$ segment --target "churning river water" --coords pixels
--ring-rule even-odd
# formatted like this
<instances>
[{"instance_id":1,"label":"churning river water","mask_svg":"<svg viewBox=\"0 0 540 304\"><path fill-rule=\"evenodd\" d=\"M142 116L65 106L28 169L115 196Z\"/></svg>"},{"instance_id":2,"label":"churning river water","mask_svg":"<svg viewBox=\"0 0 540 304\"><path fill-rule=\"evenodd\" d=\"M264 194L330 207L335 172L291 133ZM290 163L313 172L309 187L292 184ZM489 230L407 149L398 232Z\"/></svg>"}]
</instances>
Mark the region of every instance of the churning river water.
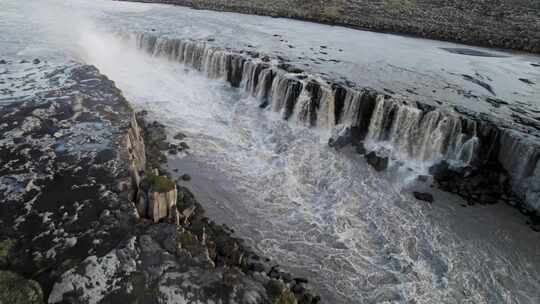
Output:
<instances>
[{"instance_id":1,"label":"churning river water","mask_svg":"<svg viewBox=\"0 0 540 304\"><path fill-rule=\"evenodd\" d=\"M308 128L269 110L259 108L257 99L219 79L209 79L202 73L163 57L149 55L119 38L118 33L148 31L182 38L211 39L216 46L243 48L252 45L262 52L283 52L287 56L318 58L316 54L307 54L310 48L324 45L327 53L352 64L321 63L307 68L366 82L375 87L399 91L408 86L417 86L425 98L433 98L430 92L451 86L486 92L439 70L452 68L463 74L479 71L490 76L503 97L519 91L525 101L538 102L539 92L509 78L525 74L532 79L540 80L530 63L539 57L484 50L502 56L470 59L447 53L439 48L457 45L288 20L224 13L195 11L181 7L101 1L24 1L0 0L0 59L13 60L41 58L52 67L76 61L94 65L115 82L135 108L149 111L150 116L166 125L171 136L180 131L188 136L189 152L169 157L169 168L193 176L186 185L192 188L212 218L231 227L254 248L296 275L306 277L327 303L540 303L540 236L525 225L525 218L507 205L462 207L458 197L418 184L404 165L382 173L374 171L352 148L338 150L328 147L329 130L321 128ZM435 194L435 203L431 205L415 200L410 193L412 187L425 188ZM366 50L354 52L361 45L384 49L381 59ZM457 93L444 90L439 97L454 98ZM272 37L290 40L291 48ZM422 49L427 50L424 57L417 54ZM438 63L437 58L449 58Z\"/></svg>"}]
</instances>

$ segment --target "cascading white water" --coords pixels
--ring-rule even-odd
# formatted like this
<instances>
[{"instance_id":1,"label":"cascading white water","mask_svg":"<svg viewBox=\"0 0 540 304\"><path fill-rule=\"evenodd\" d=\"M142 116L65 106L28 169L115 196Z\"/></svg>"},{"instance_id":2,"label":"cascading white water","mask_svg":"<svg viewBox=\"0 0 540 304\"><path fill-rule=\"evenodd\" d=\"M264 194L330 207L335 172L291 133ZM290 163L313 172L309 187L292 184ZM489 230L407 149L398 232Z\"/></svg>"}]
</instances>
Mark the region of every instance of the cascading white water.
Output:
<instances>
[{"instance_id":1,"label":"cascading white water","mask_svg":"<svg viewBox=\"0 0 540 304\"><path fill-rule=\"evenodd\" d=\"M309 126L313 124L319 127L332 128L336 123L334 94L327 84L304 78L298 79L296 75L280 71L274 66L233 53L213 48L202 42L167 39L146 34L127 35L128 40L133 42L141 49L155 56L162 56L188 65L203 72L211 79L225 79L235 86L240 86L244 91L258 99L264 107L268 102L274 112L280 112L284 119L292 118L299 123ZM409 159L430 164L443 159L457 163L467 164L475 158L477 140L474 134L463 134L459 117L436 110L425 112L417 108L378 96L375 100L375 112L369 119L367 140L372 144L384 146L393 150L394 157L401 159ZM339 124L355 127L359 125L361 119L367 119L359 114L364 101L363 92L347 89L339 115ZM307 90L309 81L316 88L317 96ZM462 155L460 151L465 151L466 155Z\"/></svg>"},{"instance_id":2,"label":"cascading white water","mask_svg":"<svg viewBox=\"0 0 540 304\"><path fill-rule=\"evenodd\" d=\"M398 159L410 159L422 161L430 164L442 160L446 160L457 164L466 165L471 163L478 152L475 148L478 141L476 134L465 134L461 127L462 121L459 117L435 110L425 112L418 108L407 105L401 105L381 98L376 101L376 106L371 122L367 140L375 144L387 142L386 148L391 149Z\"/></svg>"},{"instance_id":3,"label":"cascading white water","mask_svg":"<svg viewBox=\"0 0 540 304\"><path fill-rule=\"evenodd\" d=\"M231 51L226 51L198 41L169 39L148 34L130 34L122 36L128 41L153 56L164 57L187 65L206 74L211 79L223 79L233 87L239 87L249 95L257 99L261 108L269 107L272 111L280 113L283 119L294 121L298 124L330 131L337 125L359 129L362 137L354 140L364 140L370 150L381 150L396 160L407 161L409 166L420 172L424 172L433 164L444 160L455 166L480 165L493 158L492 153L498 153L496 157L512 177L512 186L532 210L537 210L536 195L524 194L523 189L540 178L534 169L536 164L540 162L540 146L527 139L524 145L522 136L507 132L499 132L480 140L478 130L490 125L478 120L470 120L456 114L436 109L425 109L370 91L360 91L339 86L334 88L323 80L313 78L309 75L285 72L273 64ZM521 157L516 158L508 157L509 149L518 151ZM497 138L506 139L504 143L498 150Z\"/></svg>"}]
</instances>

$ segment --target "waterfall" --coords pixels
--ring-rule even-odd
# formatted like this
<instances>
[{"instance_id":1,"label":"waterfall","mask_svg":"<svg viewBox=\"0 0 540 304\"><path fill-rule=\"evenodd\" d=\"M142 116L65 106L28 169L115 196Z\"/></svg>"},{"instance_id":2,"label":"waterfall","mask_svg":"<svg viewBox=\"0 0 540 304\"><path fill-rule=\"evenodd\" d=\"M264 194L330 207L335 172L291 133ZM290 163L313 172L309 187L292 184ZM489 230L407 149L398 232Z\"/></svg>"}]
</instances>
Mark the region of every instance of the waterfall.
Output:
<instances>
[{"instance_id":1,"label":"waterfall","mask_svg":"<svg viewBox=\"0 0 540 304\"><path fill-rule=\"evenodd\" d=\"M349 88L337 83L329 83L306 73L285 71L274 64L244 54L211 46L204 42L157 37L148 33L121 35L124 41L149 54L182 63L203 73L212 79L222 79L258 101L260 107L279 113L283 119L294 121L304 126L329 129L346 127L352 130L353 141L361 141L386 147L394 158L429 163L446 160L455 164L479 166L493 159L497 159L512 177L514 188L522 192L531 179L540 179L540 154L538 139L525 140L521 134L500 128L487 121L464 116L458 113L434 108L415 102L395 99L369 88L358 90Z\"/></svg>"},{"instance_id":2,"label":"waterfall","mask_svg":"<svg viewBox=\"0 0 540 304\"><path fill-rule=\"evenodd\" d=\"M443 159L460 161L466 164L475 159L476 147L475 134L461 128L461 118L435 110L428 111L387 97L372 90L355 90L335 84L329 84L319 79L287 72L261 60L210 46L204 42L163 38L147 34L131 34L123 37L129 42L134 43L136 47L154 56L161 56L184 64L204 73L211 79L223 79L234 87L238 87L259 101L262 108L269 106L271 110L280 114L283 119L295 121L305 126L331 129L338 124L355 128L360 137L374 143L385 143L392 148L395 157L432 162Z\"/></svg>"},{"instance_id":3,"label":"waterfall","mask_svg":"<svg viewBox=\"0 0 540 304\"><path fill-rule=\"evenodd\" d=\"M371 120L367 139L372 143L387 142L394 155L398 158L406 158L431 163L443 160L451 161L465 165L470 164L475 158L477 152L475 143L477 139L473 129L472 134L462 129L462 121L459 116L448 113L444 113L436 109L425 111L417 107L402 103L397 103L392 100L378 99Z\"/></svg>"}]
</instances>

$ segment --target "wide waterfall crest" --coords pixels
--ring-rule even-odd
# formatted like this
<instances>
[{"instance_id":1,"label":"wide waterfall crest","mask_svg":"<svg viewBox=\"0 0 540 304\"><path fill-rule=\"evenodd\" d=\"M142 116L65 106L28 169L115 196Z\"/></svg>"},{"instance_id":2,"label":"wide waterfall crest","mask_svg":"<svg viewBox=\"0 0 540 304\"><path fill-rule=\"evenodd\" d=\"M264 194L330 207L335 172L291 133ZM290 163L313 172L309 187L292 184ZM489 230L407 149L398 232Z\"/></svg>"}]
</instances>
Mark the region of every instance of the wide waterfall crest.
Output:
<instances>
[{"instance_id":1,"label":"wide waterfall crest","mask_svg":"<svg viewBox=\"0 0 540 304\"><path fill-rule=\"evenodd\" d=\"M416 102L400 100L368 88L358 90L339 83L331 83L295 69L291 71L281 67L278 60L242 52L214 47L205 42L161 37L145 33L121 35L122 40L149 54L167 58L198 70L212 79L221 79L259 101L258 106L280 114L283 119L293 121L305 126L331 130L335 128L349 128L352 132L345 132L353 143L363 141L372 147L384 147L394 158L432 164L442 160L462 166L480 166L491 161L498 161L513 178L512 186L517 193L524 193L523 189L534 180L540 179L537 168L540 164L540 145L537 140L531 139L504 128L499 127L488 121L437 108ZM529 205L534 205L527 194L522 195Z\"/></svg>"}]
</instances>

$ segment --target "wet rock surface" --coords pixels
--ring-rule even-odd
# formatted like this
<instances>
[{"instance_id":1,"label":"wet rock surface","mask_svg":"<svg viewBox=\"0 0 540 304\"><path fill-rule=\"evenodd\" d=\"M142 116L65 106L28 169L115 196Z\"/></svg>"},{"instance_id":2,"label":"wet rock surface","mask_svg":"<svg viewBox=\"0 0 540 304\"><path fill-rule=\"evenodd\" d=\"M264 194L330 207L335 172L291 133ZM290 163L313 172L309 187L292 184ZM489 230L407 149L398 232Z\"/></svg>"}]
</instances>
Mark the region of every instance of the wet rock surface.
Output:
<instances>
[{"instance_id":1,"label":"wet rock surface","mask_svg":"<svg viewBox=\"0 0 540 304\"><path fill-rule=\"evenodd\" d=\"M0 290L10 290L2 293L0 300L7 303L99 303L137 302L144 303L181 303L190 302L213 303L317 303L317 299L303 288L304 281L284 283L280 276L271 278L269 261L258 256L242 245L242 240L234 238L227 228L215 224L204 216L204 211L191 192L183 187L156 179L167 174L159 171L160 160L163 156L160 148L167 138L161 125L143 123L144 133L140 128L133 110L113 83L91 66L75 66L65 70L71 84L24 101L1 105L0 110L2 138L0 142L1 167L0 206ZM167 208L156 213L138 213L136 199L143 194L167 194L153 200L159 208L163 202ZM177 194L168 196L172 189Z\"/></svg>"},{"instance_id":2,"label":"wet rock surface","mask_svg":"<svg viewBox=\"0 0 540 304\"><path fill-rule=\"evenodd\" d=\"M379 156L376 152L372 151L365 155L365 157L366 161L377 171L384 171L388 166L389 161L388 157Z\"/></svg>"},{"instance_id":3,"label":"wet rock surface","mask_svg":"<svg viewBox=\"0 0 540 304\"><path fill-rule=\"evenodd\" d=\"M428 193L418 192L414 191L413 194L416 199L430 203L432 203L434 200L433 195Z\"/></svg>"},{"instance_id":4,"label":"wet rock surface","mask_svg":"<svg viewBox=\"0 0 540 304\"><path fill-rule=\"evenodd\" d=\"M279 266L275 265L269 259L261 257L248 247L244 245L242 240L234 237L232 230L224 225L218 225L206 216L204 209L191 191L179 182L192 179L189 175L183 174L175 187L178 194L174 213L178 216L177 225L161 223L161 228L168 224L171 231L175 231L176 243L163 244L164 248L176 248L177 256L184 259L186 254L192 257L203 265L206 271L201 274L210 281L202 282L200 278L196 279L196 270L191 270L190 274L170 274L171 279L189 278L201 286L207 293L197 294L200 296L188 300L201 300L208 299L216 301L222 298L213 294L225 294L230 301L242 303L320 303L320 297L315 296L305 285L309 282L305 279L291 280L291 274L279 270ZM148 123L144 121L146 115L142 113L137 113L147 146L153 143L166 142L166 131L163 125L157 122ZM175 294L181 293L181 289L171 285L168 292ZM170 176L169 172L158 169L157 172L163 172L164 176ZM154 152L163 154L166 149L160 150L155 149ZM176 140L186 138L182 136L173 136ZM178 297L166 298L172 301L177 301ZM169 223L175 219L168 219ZM154 158L148 154L149 159Z\"/></svg>"},{"instance_id":5,"label":"wet rock surface","mask_svg":"<svg viewBox=\"0 0 540 304\"><path fill-rule=\"evenodd\" d=\"M138 166L137 151L137 138L130 138L130 133L137 128L131 109L113 83L98 73L95 68L84 66L66 70L73 85L58 88L29 100L2 105L0 109L2 138L0 142L1 167L0 174L0 198L1 204L0 221L2 245L2 268L11 270L26 278L35 280L41 284L46 298L51 291L53 284L65 270L77 264L88 255L103 254L116 246L123 236L130 234L137 217L133 204L127 199L132 188L131 180L132 170Z\"/></svg>"},{"instance_id":6,"label":"wet rock surface","mask_svg":"<svg viewBox=\"0 0 540 304\"><path fill-rule=\"evenodd\" d=\"M469 205L481 204L482 205L491 205L501 203L505 203L515 207L522 213L529 217L528 225L534 230L540 223L540 217L537 210L529 206L523 204L519 196L513 190L511 186L509 174L498 163L492 163L480 169L466 168L454 168L446 162L441 162L430 168L430 173L432 174L437 186L446 191L460 195ZM528 191L536 191L533 184ZM534 180L535 185L538 180Z\"/></svg>"}]
</instances>

